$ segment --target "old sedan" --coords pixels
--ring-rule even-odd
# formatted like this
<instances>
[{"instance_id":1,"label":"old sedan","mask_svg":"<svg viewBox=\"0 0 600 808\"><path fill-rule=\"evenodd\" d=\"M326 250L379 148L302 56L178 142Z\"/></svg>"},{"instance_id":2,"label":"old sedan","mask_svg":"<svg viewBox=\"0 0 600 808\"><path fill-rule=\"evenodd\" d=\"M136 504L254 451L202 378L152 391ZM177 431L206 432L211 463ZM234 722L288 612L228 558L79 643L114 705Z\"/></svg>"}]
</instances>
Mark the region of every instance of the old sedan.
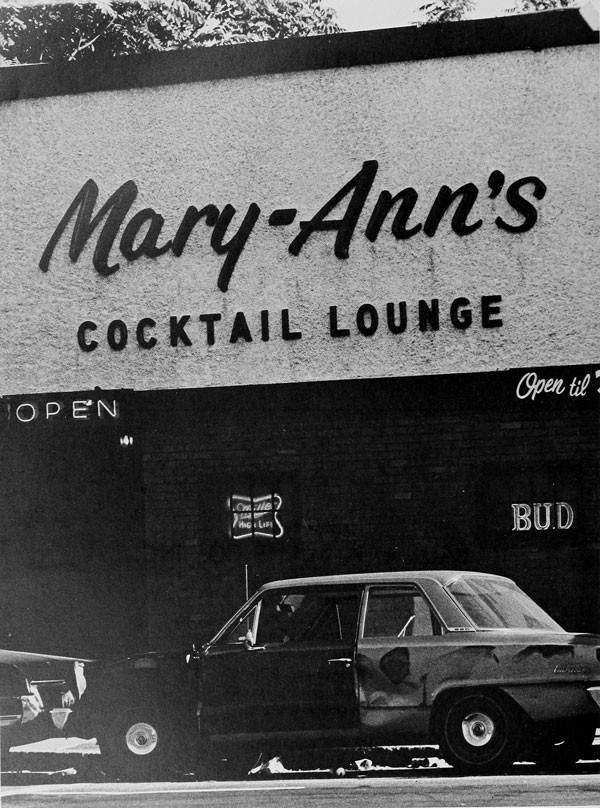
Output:
<instances>
[{"instance_id":1,"label":"old sedan","mask_svg":"<svg viewBox=\"0 0 600 808\"><path fill-rule=\"evenodd\" d=\"M518 758L537 761L552 767L566 766L589 752L600 717L600 636L567 633L509 579L489 574L449 571L430 571L331 576L280 581L263 586L189 662L198 676L179 689L156 676L149 688L148 672L161 666L157 655L131 659L129 673L146 675L144 687L130 675L128 686L111 684L111 707L96 699L97 735L103 752L121 776L158 774L175 749L198 749L205 760L222 756L244 760L249 752L279 753L287 747L345 747L436 743L447 761L463 772L478 773L503 770ZM191 721L182 717L183 704L197 704L198 736L190 734Z\"/></svg>"}]
</instances>

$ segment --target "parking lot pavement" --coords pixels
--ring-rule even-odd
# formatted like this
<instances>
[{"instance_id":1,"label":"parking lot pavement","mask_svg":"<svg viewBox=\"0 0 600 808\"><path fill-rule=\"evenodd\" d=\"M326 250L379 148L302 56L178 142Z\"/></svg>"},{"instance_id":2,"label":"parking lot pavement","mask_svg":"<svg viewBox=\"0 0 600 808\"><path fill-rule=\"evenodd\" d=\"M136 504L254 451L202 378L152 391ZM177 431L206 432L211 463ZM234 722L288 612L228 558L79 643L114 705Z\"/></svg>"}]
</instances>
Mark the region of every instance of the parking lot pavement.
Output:
<instances>
[{"instance_id":1,"label":"parking lot pavement","mask_svg":"<svg viewBox=\"0 0 600 808\"><path fill-rule=\"evenodd\" d=\"M414 776L437 777L445 775L458 776L437 754L436 747L398 747L385 749L372 750L372 754L348 754L331 767L320 765L318 757L308 761L305 756L279 758L275 757L256 766L249 775L249 779L274 779L288 777L317 777L346 778L370 776ZM9 761L9 769L1 773L2 786L58 783L90 783L107 782L107 777L102 768L102 756L94 739L68 738L52 738L40 742L12 748ZM581 762L576 766L577 773L600 774L600 730L593 745L597 755L592 755L590 760ZM532 764L523 763L513 766L514 773L530 774L538 771ZM171 778L175 782L196 781L195 772L181 772Z\"/></svg>"}]
</instances>

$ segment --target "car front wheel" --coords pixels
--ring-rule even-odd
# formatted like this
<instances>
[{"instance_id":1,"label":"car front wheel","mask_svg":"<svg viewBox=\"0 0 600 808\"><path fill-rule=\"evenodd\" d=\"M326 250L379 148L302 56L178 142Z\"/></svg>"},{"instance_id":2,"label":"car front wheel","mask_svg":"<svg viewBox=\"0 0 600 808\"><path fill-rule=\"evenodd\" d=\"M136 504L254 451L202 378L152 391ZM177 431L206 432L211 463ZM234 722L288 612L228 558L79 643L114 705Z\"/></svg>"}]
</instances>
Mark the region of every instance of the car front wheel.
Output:
<instances>
[{"instance_id":1,"label":"car front wheel","mask_svg":"<svg viewBox=\"0 0 600 808\"><path fill-rule=\"evenodd\" d=\"M499 695L483 693L479 694L466 693L454 697L439 709L435 730L442 754L448 763L465 773L486 773L504 770L514 762L519 744L519 727L513 707L508 701Z\"/></svg>"},{"instance_id":2,"label":"car front wheel","mask_svg":"<svg viewBox=\"0 0 600 808\"><path fill-rule=\"evenodd\" d=\"M174 731L167 719L158 712L151 710L140 709L130 711L96 734L102 757L102 766L108 775L124 780L157 780L169 774L173 758L174 738Z\"/></svg>"}]
</instances>

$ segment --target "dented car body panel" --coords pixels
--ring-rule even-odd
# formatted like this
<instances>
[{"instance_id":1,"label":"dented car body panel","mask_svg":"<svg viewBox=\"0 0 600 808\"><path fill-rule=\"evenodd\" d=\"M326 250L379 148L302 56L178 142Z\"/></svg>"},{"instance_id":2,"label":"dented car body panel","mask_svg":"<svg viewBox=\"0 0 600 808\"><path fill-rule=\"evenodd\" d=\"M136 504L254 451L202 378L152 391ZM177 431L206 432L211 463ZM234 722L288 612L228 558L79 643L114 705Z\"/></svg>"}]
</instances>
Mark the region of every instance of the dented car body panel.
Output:
<instances>
[{"instance_id":1,"label":"dented car body panel","mask_svg":"<svg viewBox=\"0 0 600 808\"><path fill-rule=\"evenodd\" d=\"M533 721L545 721L597 714L597 707L582 684L599 680L600 668L594 651L600 645L600 637L595 638L595 647L578 641L581 635L565 635L561 644L555 638L539 637L539 644L514 632L507 631L499 636L490 631L483 645L480 635L447 635L425 638L405 638L403 642L394 645L377 640L358 640L357 675L362 722L365 727L382 729L388 724L397 729L399 718L391 713L413 708L430 708L441 695L459 688L498 688L512 698Z\"/></svg>"}]
</instances>

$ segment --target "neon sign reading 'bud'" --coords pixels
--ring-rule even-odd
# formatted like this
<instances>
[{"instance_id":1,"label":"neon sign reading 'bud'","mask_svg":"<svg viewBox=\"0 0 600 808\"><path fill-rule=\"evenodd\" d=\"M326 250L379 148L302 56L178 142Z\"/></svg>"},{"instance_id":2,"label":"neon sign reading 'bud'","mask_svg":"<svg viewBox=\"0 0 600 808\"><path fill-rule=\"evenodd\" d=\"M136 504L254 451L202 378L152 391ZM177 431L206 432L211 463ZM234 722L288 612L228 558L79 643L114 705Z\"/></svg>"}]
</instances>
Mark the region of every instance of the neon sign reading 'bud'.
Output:
<instances>
[{"instance_id":1,"label":"neon sign reading 'bud'","mask_svg":"<svg viewBox=\"0 0 600 808\"><path fill-rule=\"evenodd\" d=\"M511 503L512 513L513 531L529 531L533 529L537 531L554 530L568 530L573 526L575 513L572 506L568 502L560 501L559 502L527 503Z\"/></svg>"}]
</instances>

